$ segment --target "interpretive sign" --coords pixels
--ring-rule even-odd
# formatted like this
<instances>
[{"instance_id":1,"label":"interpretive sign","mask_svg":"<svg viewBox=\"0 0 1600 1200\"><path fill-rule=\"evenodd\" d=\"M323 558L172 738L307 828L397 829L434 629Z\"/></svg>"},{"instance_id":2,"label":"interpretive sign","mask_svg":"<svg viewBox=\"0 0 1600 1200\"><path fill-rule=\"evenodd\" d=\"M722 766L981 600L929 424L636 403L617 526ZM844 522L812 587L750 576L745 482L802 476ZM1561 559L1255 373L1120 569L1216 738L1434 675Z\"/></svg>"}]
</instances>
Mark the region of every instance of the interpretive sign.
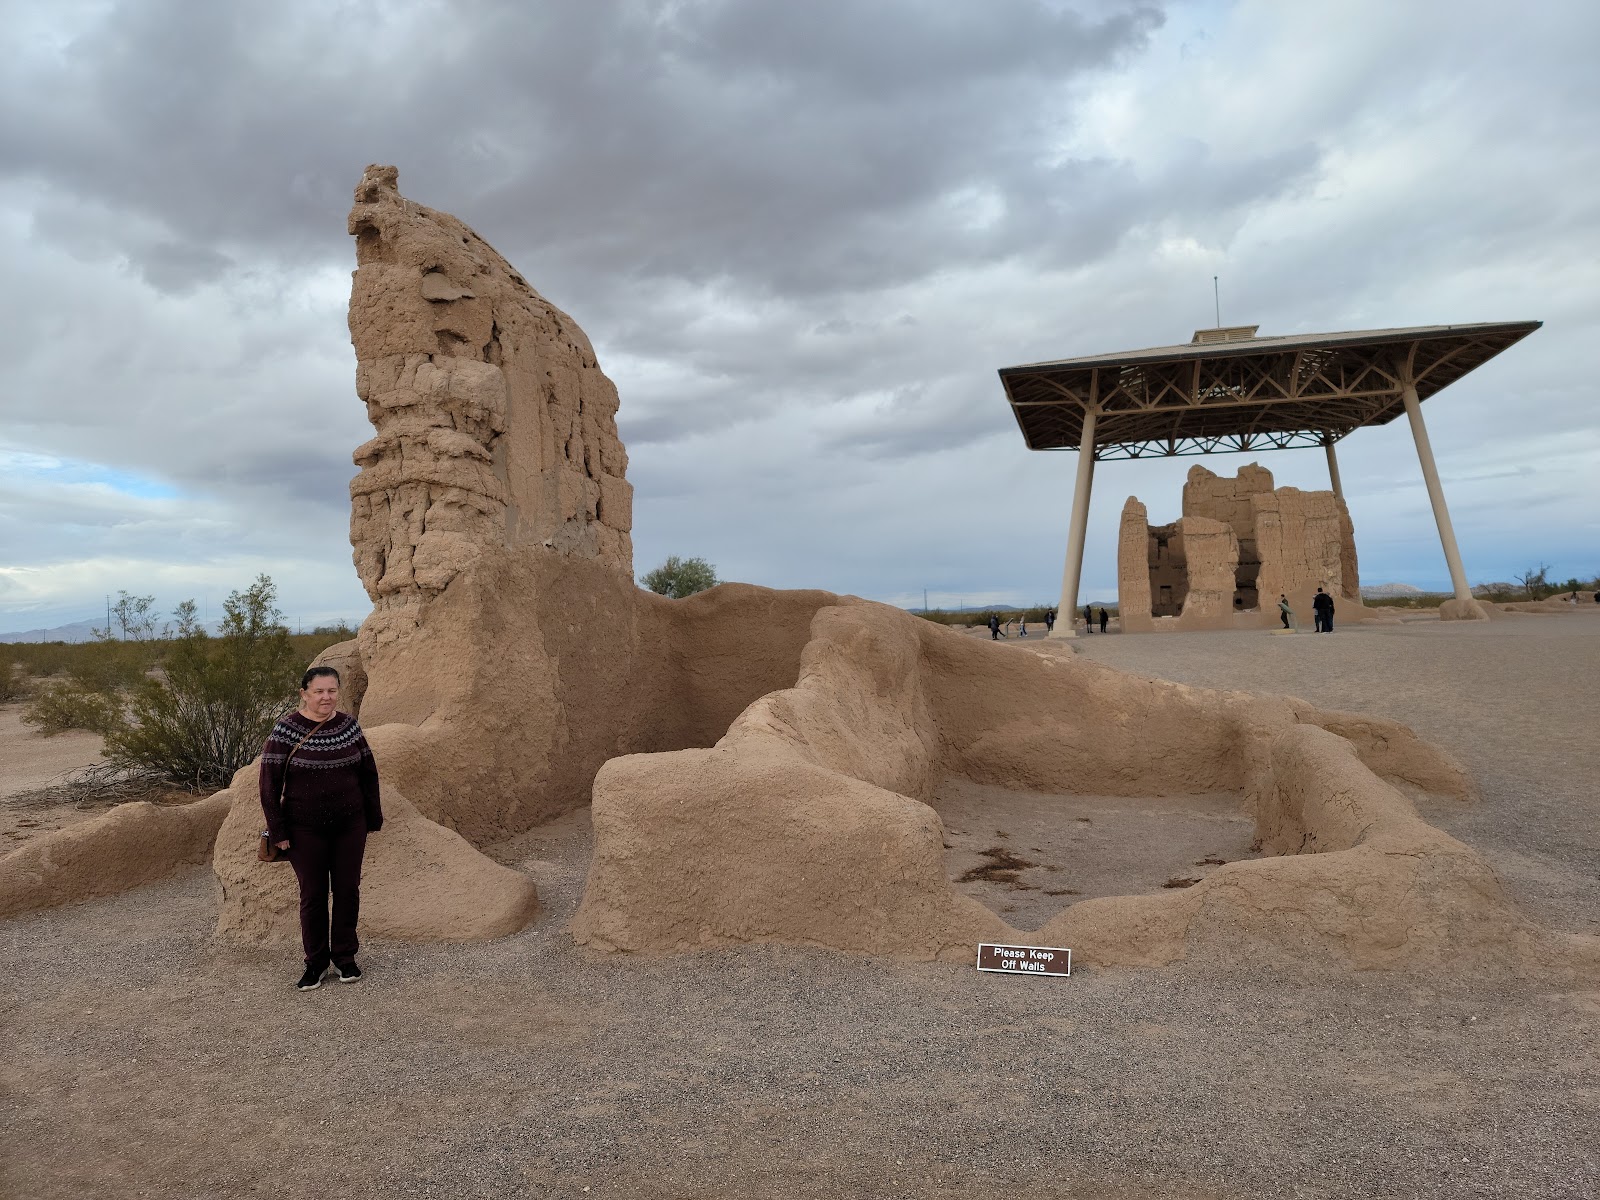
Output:
<instances>
[{"instance_id":1,"label":"interpretive sign","mask_svg":"<svg viewBox=\"0 0 1600 1200\"><path fill-rule=\"evenodd\" d=\"M978 948L977 970L1045 976L1070 976L1071 949L990 944L980 944Z\"/></svg>"}]
</instances>

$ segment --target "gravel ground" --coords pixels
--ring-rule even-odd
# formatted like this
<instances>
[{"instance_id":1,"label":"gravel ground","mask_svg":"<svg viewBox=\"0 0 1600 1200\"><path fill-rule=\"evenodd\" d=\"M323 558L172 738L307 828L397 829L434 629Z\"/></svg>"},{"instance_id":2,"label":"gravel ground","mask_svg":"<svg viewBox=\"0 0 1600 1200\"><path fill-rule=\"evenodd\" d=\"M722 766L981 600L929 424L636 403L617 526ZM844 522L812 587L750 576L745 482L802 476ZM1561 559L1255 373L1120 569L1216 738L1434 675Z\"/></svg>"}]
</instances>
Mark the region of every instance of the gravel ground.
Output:
<instances>
[{"instance_id":1,"label":"gravel ground","mask_svg":"<svg viewBox=\"0 0 1600 1200\"><path fill-rule=\"evenodd\" d=\"M1506 976L1466 979L1275 966L1253 959L1195 961L1161 971L1079 971L1069 980L1001 978L951 964L907 964L805 948L753 947L666 958L597 955L574 947L562 931L578 899L591 844L582 813L495 850L536 877L546 906L534 928L492 945L368 947L362 984L295 993L293 954L218 952L208 938L217 903L209 870L199 869L123 896L7 921L0 999L0 1194L9 1197L445 1196L826 1197L1593 1197L1600 1188L1600 986L1559 990ZM1229 634L1089 640L1085 654L1152 674L1306 694L1325 704L1398 716L1456 750L1483 782L1483 800L1431 815L1502 863L1527 904L1568 929L1594 925L1593 862L1565 843L1594 825L1594 806L1578 789L1597 774L1580 684L1593 682L1600 621L1530 618L1528 628L1417 625L1294 639Z\"/></svg>"}]
</instances>

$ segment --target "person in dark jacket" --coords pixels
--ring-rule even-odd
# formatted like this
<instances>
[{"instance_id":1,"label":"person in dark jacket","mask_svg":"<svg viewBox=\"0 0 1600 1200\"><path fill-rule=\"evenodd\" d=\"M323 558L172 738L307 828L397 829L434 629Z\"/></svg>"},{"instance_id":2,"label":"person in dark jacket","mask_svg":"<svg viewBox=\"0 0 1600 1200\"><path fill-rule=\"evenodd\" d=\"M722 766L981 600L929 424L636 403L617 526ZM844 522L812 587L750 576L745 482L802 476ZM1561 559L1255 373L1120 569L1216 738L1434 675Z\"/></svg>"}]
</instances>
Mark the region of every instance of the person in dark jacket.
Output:
<instances>
[{"instance_id":1,"label":"person in dark jacket","mask_svg":"<svg viewBox=\"0 0 1600 1200\"><path fill-rule=\"evenodd\" d=\"M1000 621L997 614L991 612L988 617L988 626L991 633L991 640L999 640L1000 636Z\"/></svg>"},{"instance_id":2,"label":"person in dark jacket","mask_svg":"<svg viewBox=\"0 0 1600 1200\"><path fill-rule=\"evenodd\" d=\"M363 974L356 962L360 878L367 836L380 830L383 824L378 773L374 757L356 718L337 710L340 677L333 667L322 666L309 669L301 680L300 707L277 720L263 747L259 776L260 797L270 839L288 856L300 887L299 913L306 970L297 985L301 991L319 988L331 962L343 983L357 982Z\"/></svg>"},{"instance_id":3,"label":"person in dark jacket","mask_svg":"<svg viewBox=\"0 0 1600 1200\"><path fill-rule=\"evenodd\" d=\"M1100 632L1103 634L1107 633L1108 619L1108 610L1102 606L1098 612L1098 620Z\"/></svg>"},{"instance_id":4,"label":"person in dark jacket","mask_svg":"<svg viewBox=\"0 0 1600 1200\"><path fill-rule=\"evenodd\" d=\"M1084 617L1086 625L1086 634L1092 632L1094 619L1092 607L1086 604L1084 611Z\"/></svg>"},{"instance_id":5,"label":"person in dark jacket","mask_svg":"<svg viewBox=\"0 0 1600 1200\"><path fill-rule=\"evenodd\" d=\"M1318 587L1313 599L1316 632L1333 632L1334 603L1332 596L1324 592L1322 588Z\"/></svg>"}]
</instances>

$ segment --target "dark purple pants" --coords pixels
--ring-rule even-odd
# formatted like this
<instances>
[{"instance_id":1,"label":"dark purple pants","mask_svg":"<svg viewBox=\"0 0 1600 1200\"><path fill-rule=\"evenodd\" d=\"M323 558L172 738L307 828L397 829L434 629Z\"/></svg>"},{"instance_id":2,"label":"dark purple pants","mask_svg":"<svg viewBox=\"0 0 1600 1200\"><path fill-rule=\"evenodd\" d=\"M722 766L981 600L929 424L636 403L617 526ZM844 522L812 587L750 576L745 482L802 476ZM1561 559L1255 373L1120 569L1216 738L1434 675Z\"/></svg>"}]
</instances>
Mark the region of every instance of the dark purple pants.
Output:
<instances>
[{"instance_id":1,"label":"dark purple pants","mask_svg":"<svg viewBox=\"0 0 1600 1200\"><path fill-rule=\"evenodd\" d=\"M289 826L289 859L299 884L302 942L307 965L312 967L352 963L359 947L357 932L361 870L367 833L364 820L358 816L343 823ZM332 896L331 931L329 907L330 887Z\"/></svg>"}]
</instances>

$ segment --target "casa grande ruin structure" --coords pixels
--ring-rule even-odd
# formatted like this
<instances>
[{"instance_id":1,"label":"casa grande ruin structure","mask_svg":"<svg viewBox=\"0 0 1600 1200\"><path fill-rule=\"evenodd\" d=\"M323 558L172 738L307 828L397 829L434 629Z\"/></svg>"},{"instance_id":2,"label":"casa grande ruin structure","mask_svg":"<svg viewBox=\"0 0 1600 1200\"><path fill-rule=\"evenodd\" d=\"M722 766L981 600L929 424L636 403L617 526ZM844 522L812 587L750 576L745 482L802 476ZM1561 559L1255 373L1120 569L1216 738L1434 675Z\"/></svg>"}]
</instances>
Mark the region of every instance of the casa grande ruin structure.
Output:
<instances>
[{"instance_id":1,"label":"casa grande ruin structure","mask_svg":"<svg viewBox=\"0 0 1600 1200\"><path fill-rule=\"evenodd\" d=\"M1197 330L1191 343L1002 368L999 377L1028 449L1076 451L1079 455L1060 605L1063 614L1076 611L1095 461L1322 446L1326 451L1335 513L1317 498L1325 493L1275 492L1247 467L1229 489L1215 487L1216 475L1191 473L1179 527L1153 531L1147 540L1147 563L1138 567L1137 511L1126 510L1118 548L1123 628L1218 628L1275 622L1271 607L1282 592L1304 604L1319 584L1359 604L1353 545L1334 445L1359 428L1389 423L1404 413L1409 422L1455 593L1440 609L1441 619L1482 619L1488 615L1472 597L1422 416L1421 403L1542 326L1540 321L1525 321L1267 337L1257 337L1258 325ZM1302 517L1319 531L1317 544L1279 544L1283 578L1258 578L1251 571L1268 567L1259 536L1271 528L1280 536ZM1325 520L1340 519L1338 572L1307 583L1299 573L1331 560ZM1275 496L1281 518L1274 522L1251 497ZM1054 636L1075 636L1072 620L1058 622ZM1231 515L1226 520L1206 510L1211 498Z\"/></svg>"},{"instance_id":2,"label":"casa grande ruin structure","mask_svg":"<svg viewBox=\"0 0 1600 1200\"><path fill-rule=\"evenodd\" d=\"M1219 476L1196 464L1183 488L1182 518L1167 525L1149 526L1145 505L1130 496L1122 512L1117 552L1121 627L1124 632L1280 627L1276 600L1287 596L1294 614L1310 614L1312 597L1319 587L1336 597L1342 618L1389 617L1361 607L1353 526L1342 498L1334 491L1304 491L1290 487L1274 489L1271 472L1251 463L1231 478Z\"/></svg>"}]
</instances>

